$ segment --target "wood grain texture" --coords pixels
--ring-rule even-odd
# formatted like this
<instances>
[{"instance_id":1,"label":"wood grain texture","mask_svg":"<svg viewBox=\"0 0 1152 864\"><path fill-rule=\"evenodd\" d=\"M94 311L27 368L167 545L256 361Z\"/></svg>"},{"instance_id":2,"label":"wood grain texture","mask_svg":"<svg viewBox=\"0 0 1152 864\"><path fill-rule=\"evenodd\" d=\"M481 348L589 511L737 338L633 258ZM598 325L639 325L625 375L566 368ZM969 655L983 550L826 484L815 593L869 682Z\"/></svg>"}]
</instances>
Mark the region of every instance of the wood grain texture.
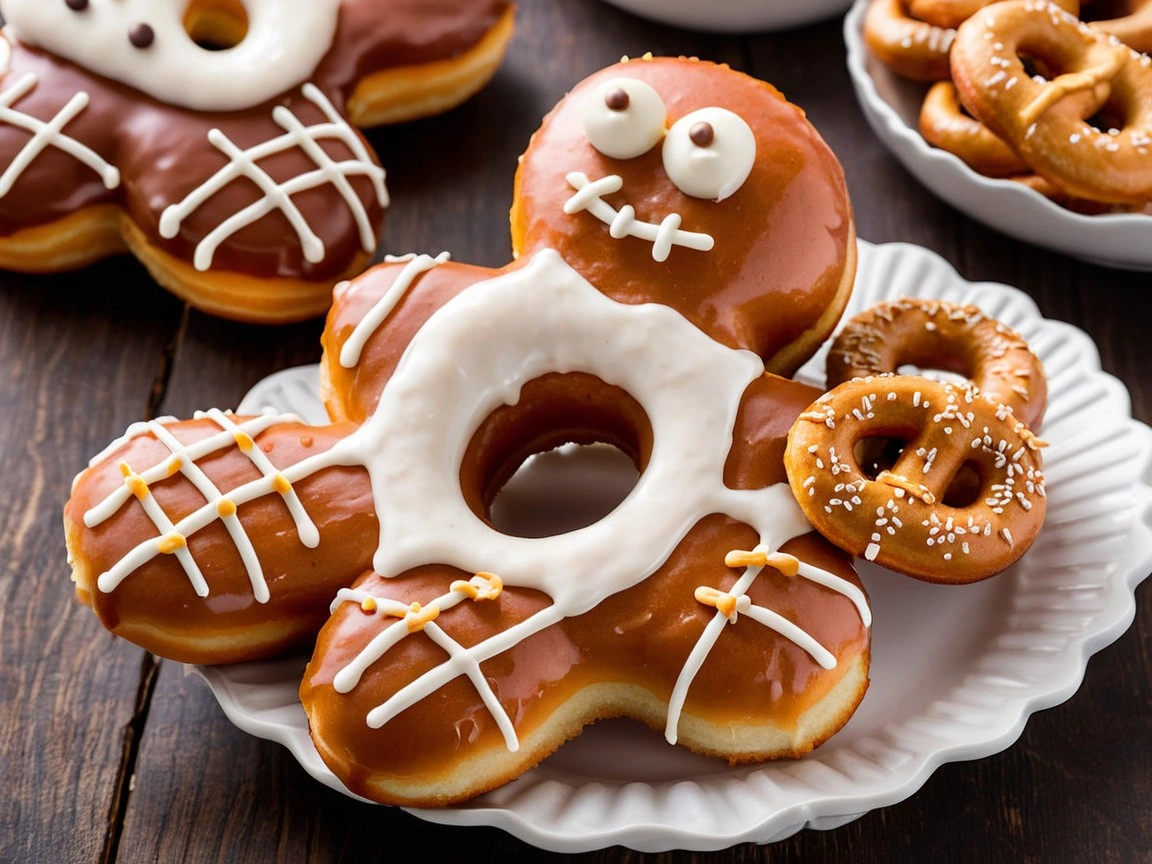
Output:
<instances>
[{"instance_id":1,"label":"wood grain texture","mask_svg":"<svg viewBox=\"0 0 1152 864\"><path fill-rule=\"evenodd\" d=\"M238 325L183 311L129 262L113 262L75 276L36 280L0 275L0 404L8 409L0 431L0 469L11 479L0 515L0 591L0 768L15 790L0 806L0 861L100 861L112 818L115 841L108 858L123 862L306 862L392 860L412 844L436 861L563 860L596 862L765 861L1152 861L1152 588L1139 588L1136 622L1120 640L1091 660L1082 689L1067 703L1032 717L1017 744L995 757L943 767L911 798L830 832L805 831L767 848L746 844L719 853L644 855L619 848L569 857L540 852L494 828L458 829L426 823L395 809L360 804L319 786L279 745L253 738L231 726L203 684L164 661L137 721L139 740L123 746L149 666L140 651L103 634L94 618L70 598L58 515L73 472L130 421L154 411L185 416L198 408L232 406L256 381L275 370L319 358L320 321L276 329ZM445 116L370 134L387 170L393 200L382 252L450 250L459 261L498 267L510 258L507 218L516 160L543 115L579 79L625 54L684 54L722 61L771 81L806 110L845 165L861 236L870 240L914 242L943 254L966 279L1010 283L1032 295L1045 315L1083 327L1099 346L1103 366L1131 388L1135 417L1152 421L1152 305L1147 276L1095 267L1004 238L959 214L915 183L874 137L855 104L844 63L839 22L756 37L703 36L651 25L595 0L521 0L518 32L505 68L475 100ZM117 803L117 776L123 765L135 772Z\"/></svg>"},{"instance_id":2,"label":"wood grain texture","mask_svg":"<svg viewBox=\"0 0 1152 864\"><path fill-rule=\"evenodd\" d=\"M181 307L153 285L134 262L118 259L78 276L54 279L5 276L0 287L0 383L0 475L5 478L0 515L0 774L7 786L0 802L0 862L92 861L100 856L108 834L126 734L135 709L143 652L108 635L91 612L73 599L61 525L61 509L74 474L113 437L150 409L150 395L167 362L166 345L180 323Z\"/></svg>"}]
</instances>

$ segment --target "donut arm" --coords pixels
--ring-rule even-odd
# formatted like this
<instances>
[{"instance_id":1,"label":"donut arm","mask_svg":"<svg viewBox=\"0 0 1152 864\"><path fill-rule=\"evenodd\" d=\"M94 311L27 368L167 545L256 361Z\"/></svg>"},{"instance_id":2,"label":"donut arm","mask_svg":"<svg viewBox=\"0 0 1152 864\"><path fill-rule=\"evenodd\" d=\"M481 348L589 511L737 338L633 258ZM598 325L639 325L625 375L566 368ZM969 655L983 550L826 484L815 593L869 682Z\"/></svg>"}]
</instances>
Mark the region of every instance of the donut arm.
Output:
<instances>
[{"instance_id":1,"label":"donut arm","mask_svg":"<svg viewBox=\"0 0 1152 864\"><path fill-rule=\"evenodd\" d=\"M146 484L145 501L128 493L135 476L150 480L149 468L166 475L173 451L145 426L138 434L111 450L78 476L64 515L66 537L78 599L91 606L107 629L155 653L184 662L219 663L274 655L309 641L326 617L327 605L336 590L369 568L378 533L367 474L362 468L328 467L291 483L291 491L316 534L306 543L284 496L278 493L254 495L266 481L252 459L234 443L195 460L195 467ZM297 422L276 422L253 437L273 469L287 472L326 451L352 431L348 424L312 428ZM198 442L221 436L221 427L211 418L165 424L162 432L185 445L193 456ZM177 541L166 543L167 552L155 551L174 530L160 531L153 516L161 510L168 524L187 533L185 549ZM236 504L233 531L220 516L222 497ZM200 597L185 562L192 560L208 592ZM130 553L144 556L143 564L129 569L120 564ZM250 568L240 550L247 541L258 567ZM206 503L205 478L221 492ZM267 589L267 602L256 600L262 583ZM228 417L243 428L252 418ZM194 531L198 511L206 525Z\"/></svg>"},{"instance_id":2,"label":"donut arm","mask_svg":"<svg viewBox=\"0 0 1152 864\"><path fill-rule=\"evenodd\" d=\"M497 270L447 261L433 265L429 261L414 268L409 260L391 260L372 269L353 281L337 286L321 340L324 350L321 362L321 394L331 417L363 423L372 413L385 383L390 379L410 341L432 314L470 285L509 271L517 265ZM355 337L362 343L356 354L350 355L344 346ZM367 319L374 313L380 320L376 327Z\"/></svg>"}]
</instances>

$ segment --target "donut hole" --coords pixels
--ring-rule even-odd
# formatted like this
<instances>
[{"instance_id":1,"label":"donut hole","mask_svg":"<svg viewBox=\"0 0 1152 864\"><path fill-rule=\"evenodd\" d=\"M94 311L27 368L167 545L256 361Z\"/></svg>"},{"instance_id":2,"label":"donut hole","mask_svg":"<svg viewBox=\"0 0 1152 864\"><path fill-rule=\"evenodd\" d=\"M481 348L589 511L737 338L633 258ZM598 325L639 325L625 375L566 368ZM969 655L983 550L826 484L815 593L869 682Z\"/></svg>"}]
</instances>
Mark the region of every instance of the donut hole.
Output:
<instances>
[{"instance_id":1,"label":"donut hole","mask_svg":"<svg viewBox=\"0 0 1152 864\"><path fill-rule=\"evenodd\" d=\"M943 505L959 509L965 509L977 503L983 493L984 477L980 465L974 461L970 460L962 465L948 487L943 496Z\"/></svg>"},{"instance_id":2,"label":"donut hole","mask_svg":"<svg viewBox=\"0 0 1152 864\"><path fill-rule=\"evenodd\" d=\"M220 51L234 48L242 42L248 33L249 23L247 12L241 0L191 0L184 13L183 22L185 30L191 40L201 48L211 51Z\"/></svg>"},{"instance_id":3,"label":"donut hole","mask_svg":"<svg viewBox=\"0 0 1152 864\"><path fill-rule=\"evenodd\" d=\"M1049 60L1037 55L1022 51L1018 53L1018 57L1027 75L1037 82L1046 82L1057 76L1059 72Z\"/></svg>"},{"instance_id":4,"label":"donut hole","mask_svg":"<svg viewBox=\"0 0 1152 864\"><path fill-rule=\"evenodd\" d=\"M854 457L861 471L868 479L873 480L881 473L892 468L907 445L909 439L892 436L872 436L860 438L854 445Z\"/></svg>"},{"instance_id":5,"label":"donut hole","mask_svg":"<svg viewBox=\"0 0 1152 864\"><path fill-rule=\"evenodd\" d=\"M1126 127L1128 123L1124 116L1122 107L1109 101L1100 110L1085 121L1090 126L1100 132L1108 134L1115 135L1122 129Z\"/></svg>"},{"instance_id":6,"label":"donut hole","mask_svg":"<svg viewBox=\"0 0 1152 864\"><path fill-rule=\"evenodd\" d=\"M651 424L639 403L624 391L586 373L552 373L524 384L516 404L499 407L481 423L466 449L460 473L463 497L475 514L498 531L513 536L539 538L567 533L591 525L610 514L635 487L652 450Z\"/></svg>"}]
</instances>

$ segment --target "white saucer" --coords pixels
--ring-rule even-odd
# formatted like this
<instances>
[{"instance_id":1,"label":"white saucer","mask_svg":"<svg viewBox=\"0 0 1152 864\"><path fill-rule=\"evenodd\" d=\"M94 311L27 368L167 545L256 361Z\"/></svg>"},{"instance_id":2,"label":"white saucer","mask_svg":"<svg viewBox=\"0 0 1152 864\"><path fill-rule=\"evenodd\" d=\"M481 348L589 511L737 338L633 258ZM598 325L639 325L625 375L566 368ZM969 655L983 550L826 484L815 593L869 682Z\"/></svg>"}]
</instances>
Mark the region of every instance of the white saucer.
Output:
<instances>
[{"instance_id":1,"label":"white saucer","mask_svg":"<svg viewBox=\"0 0 1152 864\"><path fill-rule=\"evenodd\" d=\"M737 768L669 746L658 734L626 720L598 723L519 780L461 806L413 812L440 824L496 826L542 848L573 853L619 844L645 851L718 849L749 841L767 844L806 827L828 829L914 794L940 764L990 755L1013 744L1031 713L1067 700L1079 686L1089 656L1117 638L1133 620L1135 587L1152 570L1152 431L1131 418L1128 394L1119 382L1101 371L1095 347L1086 335L1070 325L1043 319L1027 295L1003 285L965 282L942 258L917 246L862 244L859 276L848 313L895 296L939 297L977 305L1026 336L1043 361L1049 378L1050 404L1041 434L1051 444L1045 455L1049 510L1041 536L1017 566L990 580L965 587L936 586L914 581L862 563L859 569L870 593L875 616L870 690L857 713L840 733L804 759ZM343 789L316 754L296 695L304 660L299 659L199 669L230 719L249 733L284 743L312 776L335 789ZM280 373L256 386L239 408L246 412L269 405L315 418L324 416L315 394L315 366ZM815 384L822 380L823 351L799 376Z\"/></svg>"}]
</instances>

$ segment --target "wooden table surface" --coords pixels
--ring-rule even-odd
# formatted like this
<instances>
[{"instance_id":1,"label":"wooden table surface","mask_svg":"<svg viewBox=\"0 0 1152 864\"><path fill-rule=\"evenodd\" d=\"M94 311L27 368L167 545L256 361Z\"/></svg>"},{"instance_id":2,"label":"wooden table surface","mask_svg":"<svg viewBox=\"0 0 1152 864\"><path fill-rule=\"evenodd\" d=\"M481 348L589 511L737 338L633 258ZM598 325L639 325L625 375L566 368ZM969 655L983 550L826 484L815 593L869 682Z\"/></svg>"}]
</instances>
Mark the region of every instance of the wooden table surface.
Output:
<instances>
[{"instance_id":1,"label":"wooden table surface","mask_svg":"<svg viewBox=\"0 0 1152 864\"><path fill-rule=\"evenodd\" d=\"M553 859L495 828L447 828L425 823L399 810L358 804L313 782L281 746L248 736L230 724L202 682L106 633L72 594L61 529L61 509L74 473L134 419L234 405L255 382L277 369L318 360L321 321L268 329L223 322L189 310L156 286L131 258L52 278L0 274L0 774L6 787L0 806L0 862L390 861L412 841L433 860ZM874 241L908 241L937 251L967 278L1014 284L1034 298L1045 316L1074 323L1096 340L1104 368L1127 384L1135 418L1152 420L1152 291L1148 276L1092 266L997 235L953 210L919 186L873 136L857 107L846 72L839 20L787 33L742 38L705 36L650 25L594 0L521 0L519 30L506 64L488 90L448 116L370 134L389 173L393 204L383 244L389 252L451 250L456 260L498 266L510 257L506 223L516 159L544 113L579 79L627 53L686 54L721 61L774 83L805 110L844 164L862 238ZM1152 862L1152 590L1147 583L1137 591L1137 619L1123 637L1090 660L1083 685L1068 702L1032 717L1018 742L996 757L943 766L911 798L832 831L806 831L770 847L740 846L691 860L1011 861ZM592 861L633 861L645 856L619 847L571 858ZM652 860L688 860L689 853L667 853Z\"/></svg>"}]
</instances>

